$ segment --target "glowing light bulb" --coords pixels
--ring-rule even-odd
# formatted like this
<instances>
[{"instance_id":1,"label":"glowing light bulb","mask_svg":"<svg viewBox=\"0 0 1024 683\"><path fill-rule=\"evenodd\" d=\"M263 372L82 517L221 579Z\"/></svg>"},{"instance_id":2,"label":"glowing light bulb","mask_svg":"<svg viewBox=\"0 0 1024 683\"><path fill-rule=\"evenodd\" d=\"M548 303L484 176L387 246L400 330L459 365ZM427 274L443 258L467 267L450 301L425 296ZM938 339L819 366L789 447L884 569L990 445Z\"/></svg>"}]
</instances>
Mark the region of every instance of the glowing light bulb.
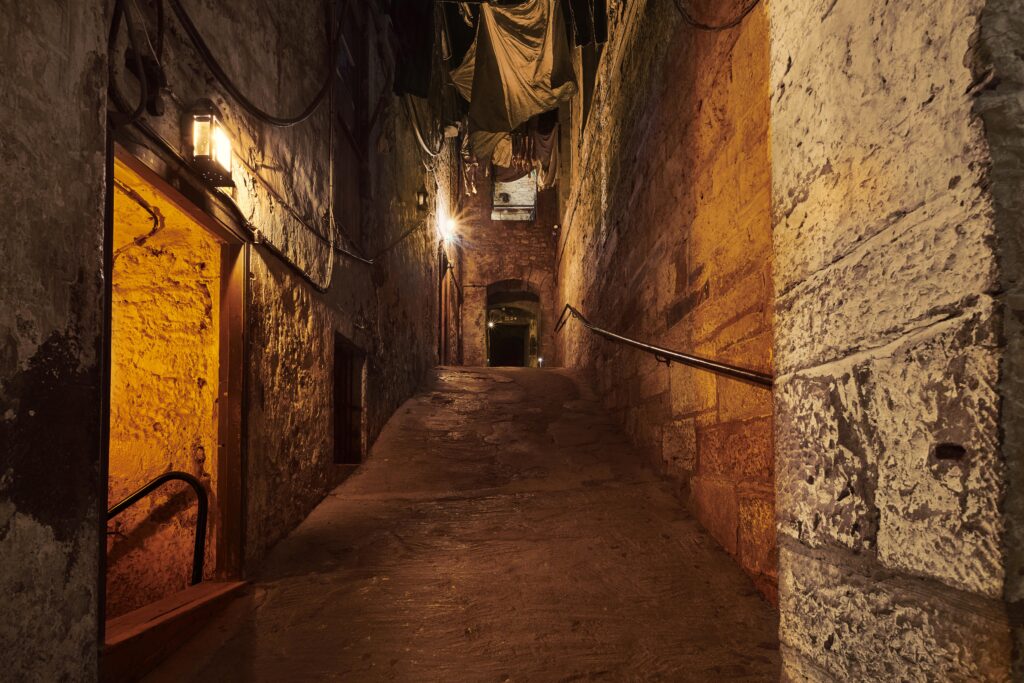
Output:
<instances>
[{"instance_id":1,"label":"glowing light bulb","mask_svg":"<svg viewBox=\"0 0 1024 683\"><path fill-rule=\"evenodd\" d=\"M213 148L213 157L226 174L230 177L232 166L232 147L230 138L219 123L214 127L212 136Z\"/></svg>"},{"instance_id":2,"label":"glowing light bulb","mask_svg":"<svg viewBox=\"0 0 1024 683\"><path fill-rule=\"evenodd\" d=\"M453 218L449 218L443 223L442 232L442 237L446 243L450 243L454 240L456 233L456 223Z\"/></svg>"},{"instance_id":3,"label":"glowing light bulb","mask_svg":"<svg viewBox=\"0 0 1024 683\"><path fill-rule=\"evenodd\" d=\"M183 131L186 140L186 146L191 146L192 158L198 171L205 181L215 187L232 187L232 141L220 118L218 109L208 100L199 100L192 108L190 124Z\"/></svg>"}]
</instances>

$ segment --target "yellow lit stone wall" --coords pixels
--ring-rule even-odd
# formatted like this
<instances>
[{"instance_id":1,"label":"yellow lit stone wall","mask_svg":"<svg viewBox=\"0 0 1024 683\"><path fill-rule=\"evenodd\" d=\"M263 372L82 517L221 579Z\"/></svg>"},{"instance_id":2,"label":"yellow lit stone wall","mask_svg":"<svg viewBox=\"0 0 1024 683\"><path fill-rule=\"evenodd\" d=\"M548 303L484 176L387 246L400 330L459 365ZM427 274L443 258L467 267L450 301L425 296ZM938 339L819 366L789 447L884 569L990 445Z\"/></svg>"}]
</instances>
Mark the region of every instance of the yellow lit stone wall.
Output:
<instances>
[{"instance_id":1,"label":"yellow lit stone wall","mask_svg":"<svg viewBox=\"0 0 1024 683\"><path fill-rule=\"evenodd\" d=\"M208 531L206 574L214 567L215 510L217 435L217 408L221 247L217 240L126 168L118 164L115 177L154 209L157 222L121 188L115 189L110 445L108 502L112 505L165 471L180 470L200 478L211 494L211 522ZM171 482L108 524L107 617L113 617L188 586L196 518L195 496L186 484Z\"/></svg>"},{"instance_id":2,"label":"yellow lit stone wall","mask_svg":"<svg viewBox=\"0 0 1024 683\"><path fill-rule=\"evenodd\" d=\"M773 325L771 190L769 135L769 23L762 3L734 30L715 33L696 31L684 23L670 1L610 2L610 36L601 58L586 126L578 97L562 121L571 124L571 173L557 255L558 305L573 303L598 325L643 341L764 372L772 372ZM678 486L702 524L750 575L759 591L774 601L777 586L772 396L769 390L677 364L667 367L649 355L596 338L571 322L557 338L563 364L588 367L606 404L631 437ZM699 16L714 23L736 15L745 3L698 0L688 3Z\"/></svg>"}]
</instances>

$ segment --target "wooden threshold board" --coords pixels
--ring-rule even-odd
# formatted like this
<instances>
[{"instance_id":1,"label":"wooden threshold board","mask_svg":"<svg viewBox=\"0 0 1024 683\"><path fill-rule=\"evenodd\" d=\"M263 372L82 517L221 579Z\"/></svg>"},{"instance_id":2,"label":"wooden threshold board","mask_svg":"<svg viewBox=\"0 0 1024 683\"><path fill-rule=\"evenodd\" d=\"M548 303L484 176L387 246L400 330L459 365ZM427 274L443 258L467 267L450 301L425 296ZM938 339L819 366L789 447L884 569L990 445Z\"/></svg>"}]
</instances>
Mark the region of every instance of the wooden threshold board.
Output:
<instances>
[{"instance_id":1,"label":"wooden threshold board","mask_svg":"<svg viewBox=\"0 0 1024 683\"><path fill-rule=\"evenodd\" d=\"M246 582L228 581L209 581L193 586L138 609L107 621L105 643L101 661L101 680L113 683L137 680L194 635L221 609L246 586Z\"/></svg>"}]
</instances>

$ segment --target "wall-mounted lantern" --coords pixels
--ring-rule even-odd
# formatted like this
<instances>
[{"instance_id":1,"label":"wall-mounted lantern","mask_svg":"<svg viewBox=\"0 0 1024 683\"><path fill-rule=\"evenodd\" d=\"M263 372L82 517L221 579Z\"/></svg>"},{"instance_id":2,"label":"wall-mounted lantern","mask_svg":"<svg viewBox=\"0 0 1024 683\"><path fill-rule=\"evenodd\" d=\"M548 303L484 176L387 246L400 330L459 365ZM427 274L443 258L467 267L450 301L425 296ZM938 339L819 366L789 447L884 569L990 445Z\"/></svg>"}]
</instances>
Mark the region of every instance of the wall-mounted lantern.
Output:
<instances>
[{"instance_id":1,"label":"wall-mounted lantern","mask_svg":"<svg viewBox=\"0 0 1024 683\"><path fill-rule=\"evenodd\" d=\"M426 211L428 207L429 197L427 190L423 187L422 187L416 191L416 208L421 211Z\"/></svg>"},{"instance_id":2,"label":"wall-mounted lantern","mask_svg":"<svg viewBox=\"0 0 1024 683\"><path fill-rule=\"evenodd\" d=\"M187 115L183 129L184 145L205 182L215 187L235 187L232 178L232 146L230 137L224 127L221 113L210 100L203 99L196 102Z\"/></svg>"}]
</instances>

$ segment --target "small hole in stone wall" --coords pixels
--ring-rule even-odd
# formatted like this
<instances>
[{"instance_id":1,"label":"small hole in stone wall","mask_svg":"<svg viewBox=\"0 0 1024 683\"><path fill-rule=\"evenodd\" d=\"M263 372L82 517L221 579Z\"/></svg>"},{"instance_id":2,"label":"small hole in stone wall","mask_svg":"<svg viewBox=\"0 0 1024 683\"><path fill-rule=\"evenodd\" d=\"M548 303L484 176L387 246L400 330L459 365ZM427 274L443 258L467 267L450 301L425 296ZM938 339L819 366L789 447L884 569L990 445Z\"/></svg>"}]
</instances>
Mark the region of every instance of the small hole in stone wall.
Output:
<instances>
[{"instance_id":1,"label":"small hole in stone wall","mask_svg":"<svg viewBox=\"0 0 1024 683\"><path fill-rule=\"evenodd\" d=\"M942 461L959 461L963 460L967 452L965 448L961 445L953 443L943 442L935 445L932 454L935 460Z\"/></svg>"}]
</instances>

